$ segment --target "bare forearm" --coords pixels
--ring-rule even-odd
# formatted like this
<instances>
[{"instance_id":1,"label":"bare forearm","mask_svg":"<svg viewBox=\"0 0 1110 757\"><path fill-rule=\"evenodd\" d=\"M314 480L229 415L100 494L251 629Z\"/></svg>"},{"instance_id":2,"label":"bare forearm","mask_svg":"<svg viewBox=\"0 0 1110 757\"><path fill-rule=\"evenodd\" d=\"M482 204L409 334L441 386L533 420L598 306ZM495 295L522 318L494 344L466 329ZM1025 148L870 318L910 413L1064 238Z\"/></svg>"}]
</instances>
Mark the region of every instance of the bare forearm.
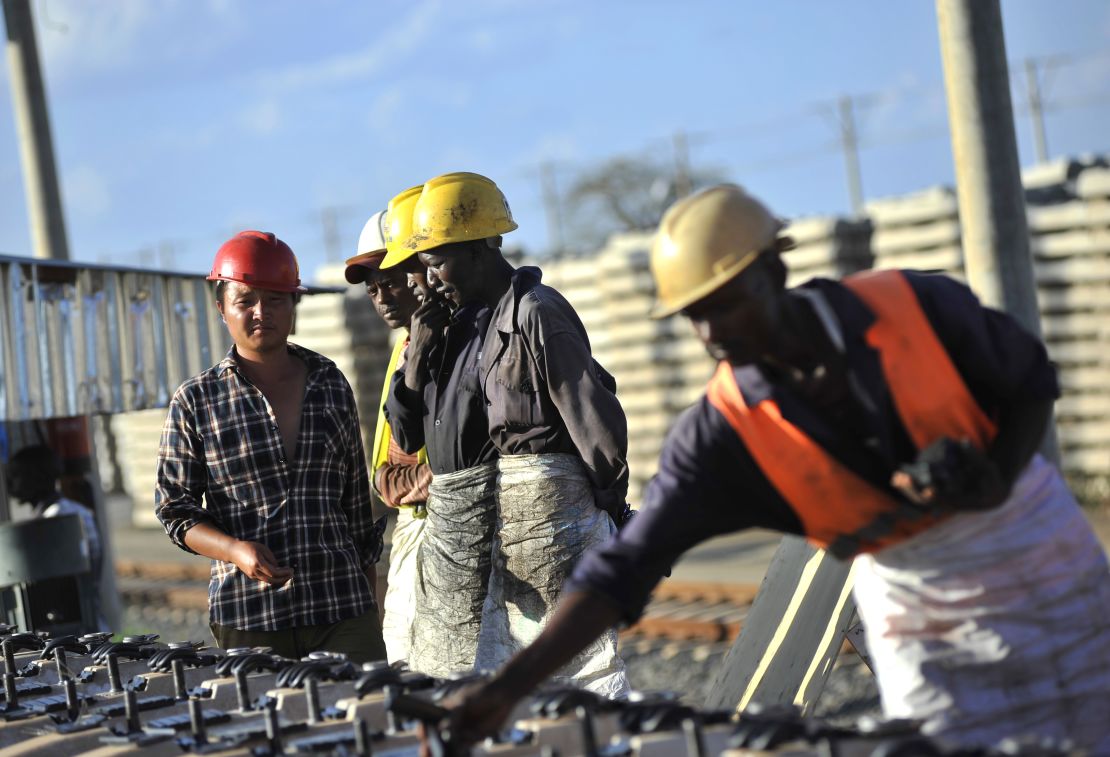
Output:
<instances>
[{"instance_id":1,"label":"bare forearm","mask_svg":"<svg viewBox=\"0 0 1110 757\"><path fill-rule=\"evenodd\" d=\"M620 620L620 615L615 606L601 596L587 592L574 592L563 596L555 615L545 629L534 642L511 659L491 684L500 687L513 698L523 697L568 662L604 632Z\"/></svg>"},{"instance_id":2,"label":"bare forearm","mask_svg":"<svg viewBox=\"0 0 1110 757\"><path fill-rule=\"evenodd\" d=\"M190 528L185 532L184 541L189 548L201 555L209 558L226 562L233 562L232 555L232 549L238 540L213 525L206 523L198 523Z\"/></svg>"},{"instance_id":3,"label":"bare forearm","mask_svg":"<svg viewBox=\"0 0 1110 757\"><path fill-rule=\"evenodd\" d=\"M422 396L424 385L424 378L426 370L426 362L423 355L416 355L412 357L414 358L407 361L403 369L404 373L404 385L410 391Z\"/></svg>"}]
</instances>

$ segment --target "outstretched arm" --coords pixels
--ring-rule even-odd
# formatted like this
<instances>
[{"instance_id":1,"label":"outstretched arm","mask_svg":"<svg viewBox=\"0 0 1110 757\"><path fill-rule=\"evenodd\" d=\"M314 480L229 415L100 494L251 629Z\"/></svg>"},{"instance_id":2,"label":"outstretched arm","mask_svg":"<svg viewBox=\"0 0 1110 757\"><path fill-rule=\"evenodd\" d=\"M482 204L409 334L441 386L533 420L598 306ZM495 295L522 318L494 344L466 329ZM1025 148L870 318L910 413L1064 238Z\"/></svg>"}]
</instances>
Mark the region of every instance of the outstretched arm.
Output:
<instances>
[{"instance_id":1,"label":"outstretched arm","mask_svg":"<svg viewBox=\"0 0 1110 757\"><path fill-rule=\"evenodd\" d=\"M620 620L621 612L604 597L587 591L565 593L556 612L547 626L532 644L515 655L493 679L465 692L454 701L448 726L453 739L470 745L497 731L518 701L584 649L605 631Z\"/></svg>"}]
</instances>

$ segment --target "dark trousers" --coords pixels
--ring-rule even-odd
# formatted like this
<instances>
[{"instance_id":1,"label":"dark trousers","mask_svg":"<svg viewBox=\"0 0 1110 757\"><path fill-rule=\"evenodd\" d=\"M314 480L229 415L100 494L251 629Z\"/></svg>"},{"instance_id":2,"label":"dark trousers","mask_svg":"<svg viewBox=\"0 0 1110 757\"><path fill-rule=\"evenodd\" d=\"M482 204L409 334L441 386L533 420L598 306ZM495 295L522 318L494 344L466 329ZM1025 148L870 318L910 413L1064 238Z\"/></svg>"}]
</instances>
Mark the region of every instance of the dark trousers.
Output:
<instances>
[{"instance_id":1,"label":"dark trousers","mask_svg":"<svg viewBox=\"0 0 1110 757\"><path fill-rule=\"evenodd\" d=\"M360 616L330 624L297 627L275 631L242 630L213 623L210 628L218 646L224 649L239 647L270 647L275 654L291 659L298 660L315 651L323 651L343 653L356 664L386 659L386 651L377 609L372 607Z\"/></svg>"}]
</instances>

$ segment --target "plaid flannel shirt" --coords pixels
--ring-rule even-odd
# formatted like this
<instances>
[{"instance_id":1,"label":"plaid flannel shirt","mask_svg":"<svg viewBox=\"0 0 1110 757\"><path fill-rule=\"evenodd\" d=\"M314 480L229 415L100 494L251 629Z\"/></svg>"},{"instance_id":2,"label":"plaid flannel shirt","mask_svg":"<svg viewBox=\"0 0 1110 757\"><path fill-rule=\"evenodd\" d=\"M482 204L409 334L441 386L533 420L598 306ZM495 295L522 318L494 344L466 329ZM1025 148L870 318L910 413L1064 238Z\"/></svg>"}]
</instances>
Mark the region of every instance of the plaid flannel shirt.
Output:
<instances>
[{"instance_id":1,"label":"plaid flannel shirt","mask_svg":"<svg viewBox=\"0 0 1110 757\"><path fill-rule=\"evenodd\" d=\"M351 388L334 362L291 343L289 350L307 364L307 375L295 461L287 462L275 417L266 397L239 372L234 346L222 362L182 384L172 398L160 441L155 496L155 513L173 542L189 552L183 537L194 524L209 523L237 539L259 542L272 549L279 565L293 568L294 577L280 588L246 578L232 562L213 561L209 590L210 621L243 630L272 630L331 623L361 615L374 603L365 573L380 555L381 531L373 524L368 477L355 402Z\"/></svg>"}]
</instances>

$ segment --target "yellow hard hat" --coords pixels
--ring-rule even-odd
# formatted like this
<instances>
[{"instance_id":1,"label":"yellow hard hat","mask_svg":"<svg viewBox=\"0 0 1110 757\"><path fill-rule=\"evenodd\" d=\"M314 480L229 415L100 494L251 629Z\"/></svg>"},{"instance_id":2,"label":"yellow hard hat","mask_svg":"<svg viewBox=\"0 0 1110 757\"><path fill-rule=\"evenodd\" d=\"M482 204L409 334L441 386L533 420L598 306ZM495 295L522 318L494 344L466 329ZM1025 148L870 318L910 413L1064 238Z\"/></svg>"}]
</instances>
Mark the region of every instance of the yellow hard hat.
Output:
<instances>
[{"instance_id":1,"label":"yellow hard hat","mask_svg":"<svg viewBox=\"0 0 1110 757\"><path fill-rule=\"evenodd\" d=\"M725 184L704 189L677 202L668 209L660 223L651 254L651 267L656 286L657 299L651 314L655 319L670 316L717 290L751 264L760 252L771 247L783 225L762 203L737 185Z\"/></svg>"},{"instance_id":2,"label":"yellow hard hat","mask_svg":"<svg viewBox=\"0 0 1110 757\"><path fill-rule=\"evenodd\" d=\"M424 185L418 185L409 188L393 197L388 204L383 230L386 255L381 264L382 269L389 268L402 262L415 254L413 250L408 249L405 244L411 234L414 206L419 198Z\"/></svg>"},{"instance_id":3,"label":"yellow hard hat","mask_svg":"<svg viewBox=\"0 0 1110 757\"><path fill-rule=\"evenodd\" d=\"M443 245L498 236L517 228L507 201L502 192L492 180L475 173L457 172L442 175L427 181L413 211L412 233L404 246L413 252L425 251Z\"/></svg>"}]
</instances>

